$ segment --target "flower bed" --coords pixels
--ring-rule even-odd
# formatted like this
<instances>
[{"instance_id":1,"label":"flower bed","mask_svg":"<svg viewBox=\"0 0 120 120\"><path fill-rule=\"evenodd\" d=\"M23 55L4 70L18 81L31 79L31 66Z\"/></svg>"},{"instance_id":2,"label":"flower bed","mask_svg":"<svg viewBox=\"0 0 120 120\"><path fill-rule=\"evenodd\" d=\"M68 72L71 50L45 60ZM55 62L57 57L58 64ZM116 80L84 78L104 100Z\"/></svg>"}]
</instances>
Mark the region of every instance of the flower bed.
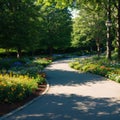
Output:
<instances>
[{"instance_id":1,"label":"flower bed","mask_svg":"<svg viewBox=\"0 0 120 120\"><path fill-rule=\"evenodd\" d=\"M0 66L0 103L12 103L18 101L20 101L32 94L38 87L39 83L40 84L46 83L45 82L46 73L44 72L43 71L44 67L51 63L52 61L48 59L42 58L36 57L38 58L34 58L30 59L29 58L21 59L10 59L4 60L6 59L1 60L0 63L4 63L4 64Z\"/></svg>"},{"instance_id":2,"label":"flower bed","mask_svg":"<svg viewBox=\"0 0 120 120\"><path fill-rule=\"evenodd\" d=\"M42 84L37 86L39 87L31 94L24 99L19 101L17 101L13 103L0 103L0 116L1 116L14 110L17 108L18 108L22 106L35 98L41 95L45 90L47 86L47 84L45 83Z\"/></svg>"},{"instance_id":3,"label":"flower bed","mask_svg":"<svg viewBox=\"0 0 120 120\"><path fill-rule=\"evenodd\" d=\"M5 104L5 102L14 103L12 102L23 100L25 97L30 95L33 91L37 89L38 85L36 81L34 79L27 76L12 76L12 77L8 75L0 75L0 103L4 102Z\"/></svg>"},{"instance_id":4,"label":"flower bed","mask_svg":"<svg viewBox=\"0 0 120 120\"><path fill-rule=\"evenodd\" d=\"M105 59L104 58L100 59L96 59L93 57L91 58L77 59L70 63L69 65L73 68L82 72L89 72L100 75L104 76L110 79L120 83L120 64L118 62L112 61L108 61Z\"/></svg>"}]
</instances>

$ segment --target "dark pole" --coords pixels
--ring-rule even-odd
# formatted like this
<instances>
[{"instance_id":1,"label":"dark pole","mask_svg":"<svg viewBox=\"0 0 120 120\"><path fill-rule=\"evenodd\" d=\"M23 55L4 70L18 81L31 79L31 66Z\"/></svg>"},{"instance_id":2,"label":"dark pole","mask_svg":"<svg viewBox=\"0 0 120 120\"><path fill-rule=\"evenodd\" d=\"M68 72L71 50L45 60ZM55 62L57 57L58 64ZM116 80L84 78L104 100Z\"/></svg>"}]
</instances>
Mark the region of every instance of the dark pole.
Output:
<instances>
[{"instance_id":1,"label":"dark pole","mask_svg":"<svg viewBox=\"0 0 120 120\"><path fill-rule=\"evenodd\" d=\"M112 45L110 30L111 32L111 0L106 0L108 1L107 14L107 19L108 19L106 23L107 29L107 40L106 44L107 48L107 54L106 55L107 59L111 60L111 43Z\"/></svg>"}]
</instances>

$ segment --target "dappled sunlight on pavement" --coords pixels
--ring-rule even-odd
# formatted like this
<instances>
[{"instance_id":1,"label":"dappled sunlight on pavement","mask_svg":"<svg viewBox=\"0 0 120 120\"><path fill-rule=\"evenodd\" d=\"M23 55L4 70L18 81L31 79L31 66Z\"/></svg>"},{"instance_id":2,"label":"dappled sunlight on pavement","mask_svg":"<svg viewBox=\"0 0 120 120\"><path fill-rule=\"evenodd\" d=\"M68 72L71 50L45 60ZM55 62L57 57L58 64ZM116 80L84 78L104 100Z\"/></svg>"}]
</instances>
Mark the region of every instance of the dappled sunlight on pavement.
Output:
<instances>
[{"instance_id":1,"label":"dappled sunlight on pavement","mask_svg":"<svg viewBox=\"0 0 120 120\"><path fill-rule=\"evenodd\" d=\"M50 84L50 88L47 94L33 103L21 110L5 119L3 120L119 120L120 118L120 84L114 82L106 79L103 77L96 75L88 73L79 73L76 71L70 68L68 64L68 59L67 61L63 60L55 62L53 64L46 68L45 72L47 73L47 79Z\"/></svg>"},{"instance_id":2,"label":"dappled sunlight on pavement","mask_svg":"<svg viewBox=\"0 0 120 120\"><path fill-rule=\"evenodd\" d=\"M72 94L67 95L61 94L57 95L51 94L52 95L47 95L43 97L45 98L35 102L34 105L32 104L27 108L20 112L16 115L12 116L10 120L119 120L120 114L120 102L119 100L117 101L111 98L94 98L87 96L79 96ZM33 109L34 106L34 111ZM39 105L38 103L39 101Z\"/></svg>"},{"instance_id":3,"label":"dappled sunlight on pavement","mask_svg":"<svg viewBox=\"0 0 120 120\"><path fill-rule=\"evenodd\" d=\"M95 83L90 83L79 85L80 84L63 85L59 85L51 86L50 92L47 94L55 94L55 95L59 94L63 94L67 95L72 94L84 96L90 96L94 98L113 98L120 99L120 95L117 94L120 92L120 85L115 83L111 81L107 82L109 81L99 81Z\"/></svg>"},{"instance_id":4,"label":"dappled sunlight on pavement","mask_svg":"<svg viewBox=\"0 0 120 120\"><path fill-rule=\"evenodd\" d=\"M51 66L46 69L47 75L48 73L48 78L50 82L51 86L50 91L49 90L48 94L55 94L55 95L59 94L63 94L67 95L72 94L84 96L90 96L96 98L113 98L120 99L120 93L119 95L120 89L120 84L116 83L113 81L108 80L103 77L96 75L88 73L80 73L75 70L74 70L71 68L69 66L66 62L67 61L63 61L61 62L56 62L51 65Z\"/></svg>"}]
</instances>

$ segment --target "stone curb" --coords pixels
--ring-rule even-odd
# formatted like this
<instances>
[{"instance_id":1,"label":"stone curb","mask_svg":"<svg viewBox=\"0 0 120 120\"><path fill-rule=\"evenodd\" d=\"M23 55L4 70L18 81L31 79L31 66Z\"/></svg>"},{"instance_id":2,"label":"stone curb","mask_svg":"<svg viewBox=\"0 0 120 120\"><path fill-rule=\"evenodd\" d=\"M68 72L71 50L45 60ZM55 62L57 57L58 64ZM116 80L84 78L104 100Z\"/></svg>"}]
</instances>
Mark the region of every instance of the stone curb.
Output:
<instances>
[{"instance_id":1,"label":"stone curb","mask_svg":"<svg viewBox=\"0 0 120 120\"><path fill-rule=\"evenodd\" d=\"M0 120L3 120L8 117L23 109L31 104L40 98L48 92L50 86L47 80L46 79L47 85L47 86L44 92L42 93L41 94L41 95L35 98L29 102L22 106L16 109L11 112L6 114L1 117L0 116Z\"/></svg>"}]
</instances>

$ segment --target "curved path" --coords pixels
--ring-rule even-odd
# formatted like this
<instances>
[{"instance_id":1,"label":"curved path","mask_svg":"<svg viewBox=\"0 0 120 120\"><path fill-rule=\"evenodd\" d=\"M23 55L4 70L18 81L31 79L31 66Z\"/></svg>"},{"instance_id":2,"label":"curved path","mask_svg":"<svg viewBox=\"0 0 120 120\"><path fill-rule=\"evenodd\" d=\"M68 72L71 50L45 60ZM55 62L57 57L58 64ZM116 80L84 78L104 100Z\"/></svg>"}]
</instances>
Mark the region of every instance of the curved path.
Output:
<instances>
[{"instance_id":1,"label":"curved path","mask_svg":"<svg viewBox=\"0 0 120 120\"><path fill-rule=\"evenodd\" d=\"M50 84L50 88L47 94L42 97L23 109L19 111L5 119L3 120L120 120L120 84L105 79L105 78L95 75L87 73L79 73L68 66L68 61L66 60L62 60L60 61L54 62L53 64L46 68L46 71L48 75L48 80Z\"/></svg>"}]
</instances>

